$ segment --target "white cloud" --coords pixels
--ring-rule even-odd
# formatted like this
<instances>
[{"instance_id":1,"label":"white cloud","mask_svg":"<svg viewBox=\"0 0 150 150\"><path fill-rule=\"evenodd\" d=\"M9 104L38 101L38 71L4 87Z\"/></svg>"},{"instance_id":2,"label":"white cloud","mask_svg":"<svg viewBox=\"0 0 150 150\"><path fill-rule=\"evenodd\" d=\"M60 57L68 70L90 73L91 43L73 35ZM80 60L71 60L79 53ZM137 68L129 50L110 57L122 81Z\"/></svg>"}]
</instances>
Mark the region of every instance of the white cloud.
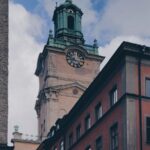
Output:
<instances>
[{"instance_id":1,"label":"white cloud","mask_svg":"<svg viewBox=\"0 0 150 150\"><path fill-rule=\"evenodd\" d=\"M16 4L10 1L9 8L9 12L10 10L9 17L9 138L10 138L13 130L13 126L17 124L20 126L21 132L31 134L37 134L37 127L36 114L34 110L35 100L36 102L36 97L38 93L38 79L34 76L34 72L36 67L36 63L39 52L43 50L43 44L39 42L38 38L42 36L42 28L44 28L44 21L37 15L29 13L22 5Z\"/></svg>"},{"instance_id":2,"label":"white cloud","mask_svg":"<svg viewBox=\"0 0 150 150\"><path fill-rule=\"evenodd\" d=\"M150 13L149 5L150 7L150 1L148 0L112 0L114 1L109 1L105 8L105 10L103 13L102 17L97 20L99 20L95 26L93 34L95 34L98 38L102 37L104 41L105 40L110 40L116 36L118 35L122 35L127 36L132 35L140 37L150 37L150 29L149 31L150 21L149 16L148 16Z\"/></svg>"}]
</instances>

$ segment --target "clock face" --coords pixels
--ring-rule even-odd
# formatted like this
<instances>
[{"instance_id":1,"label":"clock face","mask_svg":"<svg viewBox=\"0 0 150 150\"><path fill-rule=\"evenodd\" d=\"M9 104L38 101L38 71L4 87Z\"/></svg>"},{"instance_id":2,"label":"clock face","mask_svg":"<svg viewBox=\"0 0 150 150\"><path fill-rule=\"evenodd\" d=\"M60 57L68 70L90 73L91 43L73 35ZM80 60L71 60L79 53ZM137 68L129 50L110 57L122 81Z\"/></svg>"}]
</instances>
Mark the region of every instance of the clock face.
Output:
<instances>
[{"instance_id":1,"label":"clock face","mask_svg":"<svg viewBox=\"0 0 150 150\"><path fill-rule=\"evenodd\" d=\"M67 55L66 53L66 57L68 64L72 66L72 67L79 68L83 66L84 64L84 55L82 54L83 53L77 50L68 50Z\"/></svg>"}]
</instances>

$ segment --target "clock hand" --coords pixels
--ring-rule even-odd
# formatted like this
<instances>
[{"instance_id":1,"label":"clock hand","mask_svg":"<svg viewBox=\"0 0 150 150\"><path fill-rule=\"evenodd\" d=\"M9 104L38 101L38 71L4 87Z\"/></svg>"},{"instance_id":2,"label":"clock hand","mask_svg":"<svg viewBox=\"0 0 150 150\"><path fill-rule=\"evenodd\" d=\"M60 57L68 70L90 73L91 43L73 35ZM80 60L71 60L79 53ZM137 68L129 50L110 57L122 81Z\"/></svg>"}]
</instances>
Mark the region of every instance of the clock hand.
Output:
<instances>
[{"instance_id":1,"label":"clock hand","mask_svg":"<svg viewBox=\"0 0 150 150\"><path fill-rule=\"evenodd\" d=\"M77 52L75 52L75 59L76 61L80 61L80 59Z\"/></svg>"}]
</instances>

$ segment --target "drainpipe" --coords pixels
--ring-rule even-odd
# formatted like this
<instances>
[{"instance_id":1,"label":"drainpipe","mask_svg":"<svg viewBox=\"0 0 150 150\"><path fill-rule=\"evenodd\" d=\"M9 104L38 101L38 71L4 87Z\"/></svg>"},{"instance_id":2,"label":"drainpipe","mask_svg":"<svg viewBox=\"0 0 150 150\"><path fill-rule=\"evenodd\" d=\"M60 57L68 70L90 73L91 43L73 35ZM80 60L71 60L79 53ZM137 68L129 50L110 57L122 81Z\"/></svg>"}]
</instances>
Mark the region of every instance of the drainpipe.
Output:
<instances>
[{"instance_id":1,"label":"drainpipe","mask_svg":"<svg viewBox=\"0 0 150 150\"><path fill-rule=\"evenodd\" d=\"M142 129L142 105L141 90L141 62L142 56L145 51L145 47L146 48L144 45L142 49L139 53L138 62L138 85L139 99L139 129L140 135L139 133L140 137L140 140L139 138L140 142L140 150L143 150L143 145L142 140L143 142Z\"/></svg>"}]
</instances>

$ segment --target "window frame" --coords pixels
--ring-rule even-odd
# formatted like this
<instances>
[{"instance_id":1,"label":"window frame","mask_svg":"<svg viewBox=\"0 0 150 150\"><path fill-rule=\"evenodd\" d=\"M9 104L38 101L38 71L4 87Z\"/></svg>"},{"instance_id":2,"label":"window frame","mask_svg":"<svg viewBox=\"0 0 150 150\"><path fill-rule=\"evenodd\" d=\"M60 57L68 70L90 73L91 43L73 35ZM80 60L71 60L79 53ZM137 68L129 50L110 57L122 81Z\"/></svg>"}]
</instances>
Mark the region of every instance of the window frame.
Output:
<instances>
[{"instance_id":1,"label":"window frame","mask_svg":"<svg viewBox=\"0 0 150 150\"><path fill-rule=\"evenodd\" d=\"M95 122L97 122L103 115L103 111L102 104L99 102L95 107Z\"/></svg>"},{"instance_id":2,"label":"window frame","mask_svg":"<svg viewBox=\"0 0 150 150\"><path fill-rule=\"evenodd\" d=\"M81 124L79 124L76 128L76 140L79 140L81 136Z\"/></svg>"},{"instance_id":3,"label":"window frame","mask_svg":"<svg viewBox=\"0 0 150 150\"><path fill-rule=\"evenodd\" d=\"M85 131L89 130L91 127L91 118L89 113L85 118ZM88 122L88 120L89 120L89 121Z\"/></svg>"},{"instance_id":4,"label":"window frame","mask_svg":"<svg viewBox=\"0 0 150 150\"><path fill-rule=\"evenodd\" d=\"M60 145L60 150L65 150L64 144L64 140L61 140Z\"/></svg>"},{"instance_id":5,"label":"window frame","mask_svg":"<svg viewBox=\"0 0 150 150\"><path fill-rule=\"evenodd\" d=\"M91 145L87 145L85 149L86 150L92 150Z\"/></svg>"},{"instance_id":6,"label":"window frame","mask_svg":"<svg viewBox=\"0 0 150 150\"><path fill-rule=\"evenodd\" d=\"M96 139L95 144L95 150L102 150L103 148L103 141L102 136L100 136ZM100 146L101 144L100 149L97 149L100 147L97 147L97 142L100 138L101 142Z\"/></svg>"},{"instance_id":7,"label":"window frame","mask_svg":"<svg viewBox=\"0 0 150 150\"><path fill-rule=\"evenodd\" d=\"M46 131L46 127L44 126L46 126L46 122L44 118L43 129L44 127L43 131L45 132Z\"/></svg>"},{"instance_id":8,"label":"window frame","mask_svg":"<svg viewBox=\"0 0 150 150\"><path fill-rule=\"evenodd\" d=\"M150 119L150 116L146 116L145 123L145 127L146 139L146 143L149 144L150 144L150 134L148 138L148 132L147 134L148 130L147 132L148 128L150 132L150 123L148 127L147 126L147 119Z\"/></svg>"},{"instance_id":9,"label":"window frame","mask_svg":"<svg viewBox=\"0 0 150 150\"><path fill-rule=\"evenodd\" d=\"M53 150L57 150L57 147L55 146L54 145Z\"/></svg>"},{"instance_id":10,"label":"window frame","mask_svg":"<svg viewBox=\"0 0 150 150\"><path fill-rule=\"evenodd\" d=\"M118 101L118 89L116 84L115 86L112 86L114 87L110 90L109 94L110 100L110 106L111 106L115 105Z\"/></svg>"},{"instance_id":11,"label":"window frame","mask_svg":"<svg viewBox=\"0 0 150 150\"><path fill-rule=\"evenodd\" d=\"M118 131L118 123L115 123L110 127L110 150L119 150L119 131ZM113 132L115 132L113 136ZM117 145L115 145L117 143ZM116 141L117 140L117 142ZM115 130L115 131L114 130ZM115 142L114 141L115 141ZM115 143L115 144L114 143ZM114 144L114 145L113 144Z\"/></svg>"},{"instance_id":12,"label":"window frame","mask_svg":"<svg viewBox=\"0 0 150 150\"><path fill-rule=\"evenodd\" d=\"M70 148L73 144L73 133L72 131L69 135L68 140L68 145Z\"/></svg>"},{"instance_id":13,"label":"window frame","mask_svg":"<svg viewBox=\"0 0 150 150\"><path fill-rule=\"evenodd\" d=\"M146 85L147 81L146 83L147 79L150 83L150 77L146 77L145 80L145 95L146 97L150 97L150 91L148 95L147 93L147 83Z\"/></svg>"}]
</instances>

